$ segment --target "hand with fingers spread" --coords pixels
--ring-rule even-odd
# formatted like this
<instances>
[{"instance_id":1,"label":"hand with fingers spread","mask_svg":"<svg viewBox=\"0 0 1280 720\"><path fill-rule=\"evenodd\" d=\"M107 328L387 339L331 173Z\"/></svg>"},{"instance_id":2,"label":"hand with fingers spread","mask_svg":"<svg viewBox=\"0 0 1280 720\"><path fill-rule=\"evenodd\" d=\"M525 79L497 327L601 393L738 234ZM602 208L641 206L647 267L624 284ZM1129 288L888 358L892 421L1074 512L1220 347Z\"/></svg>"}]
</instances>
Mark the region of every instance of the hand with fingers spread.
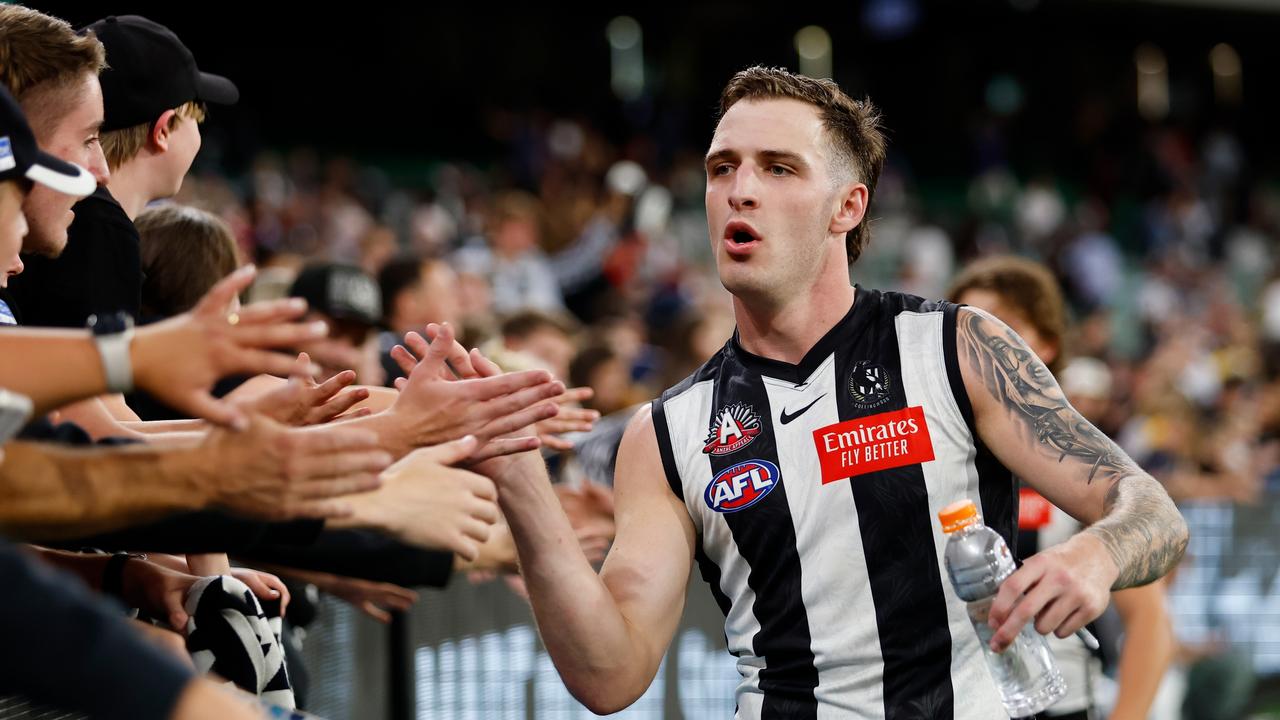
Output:
<instances>
[{"instance_id":1,"label":"hand with fingers spread","mask_svg":"<svg viewBox=\"0 0 1280 720\"><path fill-rule=\"evenodd\" d=\"M430 344L415 332L406 336L406 343L418 353L417 358L401 345L392 354L410 373L403 383L397 383L400 393L381 421L389 433L399 433L406 447L417 447L449 441L468 434L475 435L481 444L481 454L471 460L480 460L499 452L513 452L537 447L537 439L533 437L495 442L489 441L556 415L558 408L551 400L564 392L563 384L553 380L550 374L541 370L476 377L471 376L470 358L455 341L451 327L447 324L440 326Z\"/></svg>"},{"instance_id":2,"label":"hand with fingers spread","mask_svg":"<svg viewBox=\"0 0 1280 720\"><path fill-rule=\"evenodd\" d=\"M392 456L379 448L376 434L360 428L336 426L290 429L264 417L252 416L247 431L213 429L201 445L190 451L198 456L194 466L204 471L195 479L204 485L203 490L212 494L214 504L246 516L270 520L341 517L350 514L351 507L342 496L374 490L380 486L379 474L391 464Z\"/></svg>"},{"instance_id":3,"label":"hand with fingers spread","mask_svg":"<svg viewBox=\"0 0 1280 720\"><path fill-rule=\"evenodd\" d=\"M304 301L293 299L257 303L229 312L234 300L254 279L254 268L249 266L229 275L212 288L190 312L137 330L129 348L135 385L147 390L168 405L218 424L242 427L247 421L245 411L229 403L215 400L208 391L218 379L237 373L288 375L295 366L291 356L275 352L271 348L287 348L326 335L327 329L323 323L294 323L307 309Z\"/></svg>"},{"instance_id":4,"label":"hand with fingers spread","mask_svg":"<svg viewBox=\"0 0 1280 720\"><path fill-rule=\"evenodd\" d=\"M523 427L513 430L518 436L499 437L490 441L471 458L473 469L497 481L509 475L516 463L543 463L541 456L532 450L538 449L541 441L535 436L528 436L521 433L532 432L532 427ZM498 378L503 376L501 368L477 349L473 349L469 355L470 363L481 378L490 379Z\"/></svg>"},{"instance_id":5,"label":"hand with fingers spread","mask_svg":"<svg viewBox=\"0 0 1280 720\"><path fill-rule=\"evenodd\" d=\"M262 414L284 424L294 426L318 425L337 419L349 419L366 416L372 412L364 407L344 416L348 410L370 396L367 388L352 388L343 390L356 381L356 373L351 370L340 372L321 383L316 383L309 371L312 365L309 355L304 352L298 355L288 382L240 404L249 412Z\"/></svg>"},{"instance_id":6,"label":"hand with fingers spread","mask_svg":"<svg viewBox=\"0 0 1280 720\"><path fill-rule=\"evenodd\" d=\"M543 447L561 451L573 450L573 442L561 436L566 433L591 431L601 414L597 411L580 407L580 403L591 398L595 392L589 387L570 388L559 396L552 399L559 407L559 413L554 417L534 423L533 428Z\"/></svg>"},{"instance_id":7,"label":"hand with fingers spread","mask_svg":"<svg viewBox=\"0 0 1280 720\"><path fill-rule=\"evenodd\" d=\"M470 379L480 377L471 361L469 353L457 340L453 333L451 325L447 323L430 323L425 327L426 337L414 331L407 332L404 338L404 344L393 347L391 355L406 376L395 379L396 390L402 390L409 380L408 376L412 374L421 360L426 357L431 347L444 332L448 334L440 341L436 351L444 361L439 365L438 376L443 380Z\"/></svg>"},{"instance_id":8,"label":"hand with fingers spread","mask_svg":"<svg viewBox=\"0 0 1280 720\"><path fill-rule=\"evenodd\" d=\"M353 496L347 500L353 509L352 516L334 522L333 527L367 527L382 531L406 543L427 549L448 550L469 561L476 558L490 534L490 528L499 518L496 487L489 478L451 466L462 462L474 453L478 444L475 437L470 435L451 442L414 451L384 471L381 476L382 485L378 490Z\"/></svg>"},{"instance_id":9,"label":"hand with fingers spread","mask_svg":"<svg viewBox=\"0 0 1280 720\"><path fill-rule=\"evenodd\" d=\"M1113 564L1096 562L1099 555L1107 556L1102 549L1085 547L1089 543L1101 544L1087 534L1078 534L1068 541L1045 550L1031 557L1002 583L989 611L989 624L995 631L991 641L991 648L1001 653L1011 644L1026 623L1033 622L1037 632L1044 634L1054 633L1058 638L1066 638L1102 614L1110 602L1111 588L1118 571Z\"/></svg>"}]
</instances>

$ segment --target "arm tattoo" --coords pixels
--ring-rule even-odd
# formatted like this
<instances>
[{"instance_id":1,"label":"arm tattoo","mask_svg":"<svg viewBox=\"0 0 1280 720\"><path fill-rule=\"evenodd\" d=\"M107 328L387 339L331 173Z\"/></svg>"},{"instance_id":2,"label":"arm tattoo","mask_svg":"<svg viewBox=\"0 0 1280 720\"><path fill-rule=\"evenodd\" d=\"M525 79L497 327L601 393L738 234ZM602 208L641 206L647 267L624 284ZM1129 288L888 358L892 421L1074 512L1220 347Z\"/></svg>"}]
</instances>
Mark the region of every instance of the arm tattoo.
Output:
<instances>
[{"instance_id":1,"label":"arm tattoo","mask_svg":"<svg viewBox=\"0 0 1280 720\"><path fill-rule=\"evenodd\" d=\"M1048 369L1015 333L970 309L959 316L964 349L971 367L979 374L990 394L1021 419L1031 435L1057 457L1059 464L1069 457L1089 467L1085 479L1088 484L1101 475L1106 480L1141 472L1122 451L1070 406Z\"/></svg>"},{"instance_id":2,"label":"arm tattoo","mask_svg":"<svg viewBox=\"0 0 1280 720\"><path fill-rule=\"evenodd\" d=\"M975 373L981 378L988 392L1021 422L1027 437L1060 462L1080 466L1080 477L1087 485L1099 480L1110 484L1104 503L1104 517L1086 530L1102 542L1121 571L1113 589L1145 584L1162 576L1181 558L1187 543L1186 525L1162 486L1137 466L1120 448L1072 408L1048 369L1015 333L983 312L968 308L959 314L959 347Z\"/></svg>"},{"instance_id":3,"label":"arm tattoo","mask_svg":"<svg viewBox=\"0 0 1280 720\"><path fill-rule=\"evenodd\" d=\"M1162 487L1147 474L1116 480L1109 490L1104 502L1104 518L1084 530L1101 540L1120 570L1112 590L1147 584L1163 576L1181 560L1188 544L1188 533L1185 522Z\"/></svg>"}]
</instances>

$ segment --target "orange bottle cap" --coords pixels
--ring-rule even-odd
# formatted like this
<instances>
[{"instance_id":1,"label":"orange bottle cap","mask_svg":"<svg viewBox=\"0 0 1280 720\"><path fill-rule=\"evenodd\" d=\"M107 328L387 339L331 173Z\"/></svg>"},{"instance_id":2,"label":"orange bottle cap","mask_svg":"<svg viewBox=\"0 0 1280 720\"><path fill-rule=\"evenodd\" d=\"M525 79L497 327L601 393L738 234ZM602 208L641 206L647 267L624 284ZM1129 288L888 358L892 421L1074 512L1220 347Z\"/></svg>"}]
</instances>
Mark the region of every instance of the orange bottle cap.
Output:
<instances>
[{"instance_id":1,"label":"orange bottle cap","mask_svg":"<svg viewBox=\"0 0 1280 720\"><path fill-rule=\"evenodd\" d=\"M952 503L942 509L938 514L944 533L949 534L979 522L979 514L975 504L972 500L964 499Z\"/></svg>"}]
</instances>

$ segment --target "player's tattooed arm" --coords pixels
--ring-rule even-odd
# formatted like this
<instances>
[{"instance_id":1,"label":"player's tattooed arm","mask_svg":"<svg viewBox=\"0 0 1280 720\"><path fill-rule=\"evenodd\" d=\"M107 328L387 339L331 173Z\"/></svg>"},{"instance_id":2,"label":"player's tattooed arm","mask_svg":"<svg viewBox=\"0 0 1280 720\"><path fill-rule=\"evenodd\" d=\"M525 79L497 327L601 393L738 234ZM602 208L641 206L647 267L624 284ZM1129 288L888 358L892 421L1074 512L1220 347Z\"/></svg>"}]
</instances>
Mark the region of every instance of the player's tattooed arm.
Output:
<instances>
[{"instance_id":1,"label":"player's tattooed arm","mask_svg":"<svg viewBox=\"0 0 1280 720\"><path fill-rule=\"evenodd\" d=\"M1188 538L1185 522L1162 486L1070 405L1051 373L1025 342L999 320L980 310L965 307L958 315L958 349L961 359L982 382L984 389L1010 417L1037 454L1048 459L1081 483L1105 489L1102 517L1085 531L1103 542L1119 571L1113 590L1149 583L1167 573L1183 556Z\"/></svg>"}]
</instances>

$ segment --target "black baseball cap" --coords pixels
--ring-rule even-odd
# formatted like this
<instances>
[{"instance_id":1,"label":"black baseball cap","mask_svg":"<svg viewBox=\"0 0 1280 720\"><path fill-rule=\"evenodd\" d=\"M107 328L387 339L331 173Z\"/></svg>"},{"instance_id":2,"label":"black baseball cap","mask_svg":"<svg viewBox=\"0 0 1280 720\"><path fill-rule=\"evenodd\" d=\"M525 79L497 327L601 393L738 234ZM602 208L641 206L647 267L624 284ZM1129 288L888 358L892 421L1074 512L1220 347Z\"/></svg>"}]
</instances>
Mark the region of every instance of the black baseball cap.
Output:
<instances>
[{"instance_id":1,"label":"black baseball cap","mask_svg":"<svg viewBox=\"0 0 1280 720\"><path fill-rule=\"evenodd\" d=\"M158 23L137 15L108 16L89 25L81 31L92 31L105 48L107 67L100 75L105 108L103 131L117 130L153 121L166 111L192 101L229 105L237 102L240 92L228 78L200 71L191 52L172 31Z\"/></svg>"},{"instance_id":2,"label":"black baseball cap","mask_svg":"<svg viewBox=\"0 0 1280 720\"><path fill-rule=\"evenodd\" d=\"M39 183L60 192L77 197L87 196L95 190L97 182L87 170L77 165L60 160L40 150L29 125L21 109L5 87L0 86L0 181L25 179Z\"/></svg>"},{"instance_id":3,"label":"black baseball cap","mask_svg":"<svg viewBox=\"0 0 1280 720\"><path fill-rule=\"evenodd\" d=\"M379 286L369 274L357 266L334 263L320 263L307 266L299 273L288 293L290 297L300 297L306 300L311 310L321 313L335 320L355 322L362 325L375 326L381 321L382 310Z\"/></svg>"}]
</instances>

